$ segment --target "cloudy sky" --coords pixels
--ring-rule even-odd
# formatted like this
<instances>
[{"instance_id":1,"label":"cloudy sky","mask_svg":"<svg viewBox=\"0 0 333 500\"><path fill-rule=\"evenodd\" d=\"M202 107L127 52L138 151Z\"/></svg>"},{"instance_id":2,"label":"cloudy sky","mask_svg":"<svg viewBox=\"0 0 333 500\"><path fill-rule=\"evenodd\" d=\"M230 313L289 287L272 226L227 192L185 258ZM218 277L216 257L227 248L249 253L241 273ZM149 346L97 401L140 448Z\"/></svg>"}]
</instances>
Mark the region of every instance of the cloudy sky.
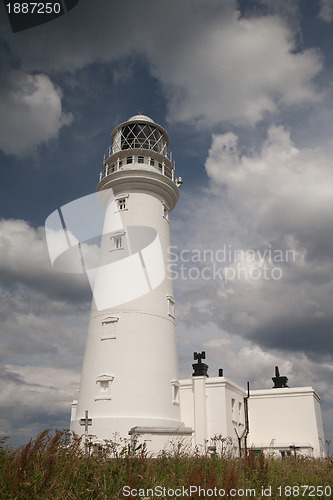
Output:
<instances>
[{"instance_id":1,"label":"cloudy sky","mask_svg":"<svg viewBox=\"0 0 333 500\"><path fill-rule=\"evenodd\" d=\"M333 438L333 319L332 302L333 280L333 106L333 0L255 0L122 0L82 0L72 11L52 22L13 35L1 4L0 185L1 214L0 227L0 436L10 436L12 445L22 444L44 428L69 428L70 403L78 388L91 296L85 276L60 274L51 267L45 240L44 220L59 206L94 192L112 128L141 111L169 130L170 147L176 158L176 173L184 178L180 199L171 217L173 271L175 276L180 375L190 377L193 351L205 350L211 376L222 366L227 377L244 387L249 379L252 389L271 387L275 364L289 379L289 386L312 385L321 396L326 438Z\"/></svg>"}]
</instances>

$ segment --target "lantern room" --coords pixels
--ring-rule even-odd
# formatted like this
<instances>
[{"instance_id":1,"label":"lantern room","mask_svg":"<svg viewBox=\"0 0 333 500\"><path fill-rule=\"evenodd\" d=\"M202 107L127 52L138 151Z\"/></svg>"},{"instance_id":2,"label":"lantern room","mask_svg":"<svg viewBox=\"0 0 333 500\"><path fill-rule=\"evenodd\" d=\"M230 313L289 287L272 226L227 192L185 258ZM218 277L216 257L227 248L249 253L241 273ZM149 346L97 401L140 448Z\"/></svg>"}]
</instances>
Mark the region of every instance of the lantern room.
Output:
<instances>
[{"instance_id":1,"label":"lantern room","mask_svg":"<svg viewBox=\"0 0 333 500\"><path fill-rule=\"evenodd\" d=\"M162 154L162 155L166 153L169 140L168 134L162 127L158 125L149 117L142 115L135 115L126 122L118 126L111 134L111 142L114 152L121 150L132 149L143 149L155 151Z\"/></svg>"},{"instance_id":2,"label":"lantern room","mask_svg":"<svg viewBox=\"0 0 333 500\"><path fill-rule=\"evenodd\" d=\"M175 167L172 153L168 150L169 138L167 133L164 128L157 124L150 118L144 115L139 114L132 117L127 121L117 126L113 131L111 135L111 145L107 150L104 156L103 163L103 170L100 176L100 180L120 170L137 169L156 171L174 181L174 171Z\"/></svg>"}]
</instances>

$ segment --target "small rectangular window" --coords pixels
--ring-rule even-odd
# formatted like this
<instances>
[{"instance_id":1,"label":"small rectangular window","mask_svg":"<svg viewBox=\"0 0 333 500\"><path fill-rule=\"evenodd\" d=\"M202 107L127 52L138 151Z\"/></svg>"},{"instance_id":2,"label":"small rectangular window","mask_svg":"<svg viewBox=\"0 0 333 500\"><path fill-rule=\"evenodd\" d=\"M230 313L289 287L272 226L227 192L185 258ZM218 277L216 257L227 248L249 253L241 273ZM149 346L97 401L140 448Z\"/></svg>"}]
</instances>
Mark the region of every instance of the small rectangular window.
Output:
<instances>
[{"instance_id":1,"label":"small rectangular window","mask_svg":"<svg viewBox=\"0 0 333 500\"><path fill-rule=\"evenodd\" d=\"M106 317L102 322L102 332L101 341L110 340L115 340L117 337L117 326L119 319L118 317Z\"/></svg>"},{"instance_id":2,"label":"small rectangular window","mask_svg":"<svg viewBox=\"0 0 333 500\"><path fill-rule=\"evenodd\" d=\"M138 156L138 163L143 164L144 162L144 156Z\"/></svg>"},{"instance_id":3,"label":"small rectangular window","mask_svg":"<svg viewBox=\"0 0 333 500\"><path fill-rule=\"evenodd\" d=\"M160 172L163 173L163 167L162 163L159 163L158 166Z\"/></svg>"},{"instance_id":4,"label":"small rectangular window","mask_svg":"<svg viewBox=\"0 0 333 500\"><path fill-rule=\"evenodd\" d=\"M150 164L151 166L155 166L155 162L154 159L150 158Z\"/></svg>"},{"instance_id":5,"label":"small rectangular window","mask_svg":"<svg viewBox=\"0 0 333 500\"><path fill-rule=\"evenodd\" d=\"M119 249L122 248L122 236L118 236L114 238L114 247L115 249Z\"/></svg>"},{"instance_id":6,"label":"small rectangular window","mask_svg":"<svg viewBox=\"0 0 333 500\"><path fill-rule=\"evenodd\" d=\"M128 156L127 159L127 164L129 164L133 163L133 157L132 156Z\"/></svg>"},{"instance_id":7,"label":"small rectangular window","mask_svg":"<svg viewBox=\"0 0 333 500\"><path fill-rule=\"evenodd\" d=\"M99 388L100 392L107 392L109 388L109 381L105 380L101 380L100 382L99 380Z\"/></svg>"},{"instance_id":8,"label":"small rectangular window","mask_svg":"<svg viewBox=\"0 0 333 500\"><path fill-rule=\"evenodd\" d=\"M168 222L169 220L169 211L167 205L164 203L162 203L163 209L163 216Z\"/></svg>"},{"instance_id":9,"label":"small rectangular window","mask_svg":"<svg viewBox=\"0 0 333 500\"><path fill-rule=\"evenodd\" d=\"M96 391L95 401L100 400L111 400L111 385L114 379L115 378L111 375L105 375L107 374L97 377L96 384L97 388L96 386L97 393Z\"/></svg>"},{"instance_id":10,"label":"small rectangular window","mask_svg":"<svg viewBox=\"0 0 333 500\"><path fill-rule=\"evenodd\" d=\"M118 206L119 210L124 210L126 207L126 198L122 198L118 200Z\"/></svg>"},{"instance_id":11,"label":"small rectangular window","mask_svg":"<svg viewBox=\"0 0 333 500\"><path fill-rule=\"evenodd\" d=\"M173 297L171 296L167 296L168 306L168 314L170 317L175 318L175 301Z\"/></svg>"},{"instance_id":12,"label":"small rectangular window","mask_svg":"<svg viewBox=\"0 0 333 500\"><path fill-rule=\"evenodd\" d=\"M117 232L110 237L111 241L111 246L110 251L112 251L119 250L124 248L124 240L125 232Z\"/></svg>"}]
</instances>

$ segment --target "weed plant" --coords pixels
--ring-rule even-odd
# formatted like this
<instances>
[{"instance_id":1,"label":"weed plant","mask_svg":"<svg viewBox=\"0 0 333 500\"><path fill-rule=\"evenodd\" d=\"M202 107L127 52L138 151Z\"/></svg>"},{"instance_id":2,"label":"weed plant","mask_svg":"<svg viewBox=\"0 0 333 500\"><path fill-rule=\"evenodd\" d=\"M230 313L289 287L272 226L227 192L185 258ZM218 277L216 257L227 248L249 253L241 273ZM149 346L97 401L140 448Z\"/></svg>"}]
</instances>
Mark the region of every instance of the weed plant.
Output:
<instances>
[{"instance_id":1,"label":"weed plant","mask_svg":"<svg viewBox=\"0 0 333 500\"><path fill-rule=\"evenodd\" d=\"M143 447L139 447L133 452L109 442L103 452L86 456L80 439L71 436L66 432L50 433L47 429L24 446L16 450L8 448L5 439L0 440L0 499L32 499L81 499L85 500L96 499L160 499L189 498L193 500L201 498L258 498L288 499L293 498L333 498L333 494L325 495L312 494L301 489L299 495L290 494L286 486L299 487L303 485L331 487L333 493L333 464L330 459L316 459L297 457L278 459L261 455L257 457L251 450L240 459L231 459L221 453L210 456L203 456L195 451L190 453L185 447L179 446L169 453L163 452L157 457L151 458ZM190 486L197 486L197 492L192 492L191 496L172 495L172 491L183 487L188 491ZM216 495L206 496L199 494L199 487L209 492L222 490L226 491L223 496ZM166 495L151 495L156 486L166 489ZM147 496L135 494L137 489L146 491L150 490ZM124 496L124 486L128 487ZM127 494L131 490L133 495Z\"/></svg>"}]
</instances>

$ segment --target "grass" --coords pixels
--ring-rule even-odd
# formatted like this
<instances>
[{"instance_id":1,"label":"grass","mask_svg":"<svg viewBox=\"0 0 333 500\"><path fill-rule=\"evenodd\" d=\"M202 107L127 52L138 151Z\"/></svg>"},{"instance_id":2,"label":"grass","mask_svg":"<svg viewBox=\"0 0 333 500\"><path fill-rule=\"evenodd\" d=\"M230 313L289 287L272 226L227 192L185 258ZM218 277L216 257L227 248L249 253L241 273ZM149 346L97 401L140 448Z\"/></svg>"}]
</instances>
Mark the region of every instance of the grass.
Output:
<instances>
[{"instance_id":1,"label":"grass","mask_svg":"<svg viewBox=\"0 0 333 500\"><path fill-rule=\"evenodd\" d=\"M271 498L275 499L306 498L333 498L333 462L329 459L314 459L298 457L290 457L278 460L260 455L256 457L251 451L241 459L231 459L224 456L201 456L195 453L190 454L180 447L173 454L162 453L156 458L150 458L144 449L139 447L134 453L130 453L124 448L121 452L110 442L108 446L108 453L98 454L85 458L79 439L69 439L69 434L65 432L50 433L47 429L24 446L16 450L7 448L5 438L0 443L0 499L85 499L156 499L188 498L194 500L201 498ZM332 493L326 488L326 497L321 487L331 487ZM305 484L312 488L304 489Z\"/></svg>"}]
</instances>

